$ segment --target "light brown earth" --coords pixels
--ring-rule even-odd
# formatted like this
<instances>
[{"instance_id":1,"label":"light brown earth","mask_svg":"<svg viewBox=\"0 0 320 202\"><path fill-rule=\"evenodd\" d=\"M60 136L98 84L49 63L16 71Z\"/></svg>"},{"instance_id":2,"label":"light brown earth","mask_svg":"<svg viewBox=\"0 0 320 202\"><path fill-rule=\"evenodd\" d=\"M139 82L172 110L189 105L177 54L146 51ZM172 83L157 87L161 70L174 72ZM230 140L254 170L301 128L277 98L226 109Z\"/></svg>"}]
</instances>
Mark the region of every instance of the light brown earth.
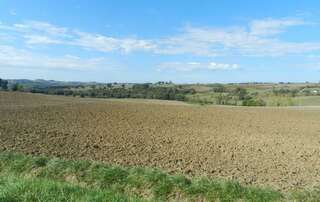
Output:
<instances>
[{"instance_id":1,"label":"light brown earth","mask_svg":"<svg viewBox=\"0 0 320 202\"><path fill-rule=\"evenodd\" d=\"M170 172L183 173L192 176L205 176L238 180L244 183L271 186L277 189L286 190L320 185L320 108L257 108L198 106L166 101L86 99L18 93L2 93L0 95L0 151L14 151L32 154L42 154L74 159L88 159L123 165L135 165L160 168Z\"/></svg>"}]
</instances>

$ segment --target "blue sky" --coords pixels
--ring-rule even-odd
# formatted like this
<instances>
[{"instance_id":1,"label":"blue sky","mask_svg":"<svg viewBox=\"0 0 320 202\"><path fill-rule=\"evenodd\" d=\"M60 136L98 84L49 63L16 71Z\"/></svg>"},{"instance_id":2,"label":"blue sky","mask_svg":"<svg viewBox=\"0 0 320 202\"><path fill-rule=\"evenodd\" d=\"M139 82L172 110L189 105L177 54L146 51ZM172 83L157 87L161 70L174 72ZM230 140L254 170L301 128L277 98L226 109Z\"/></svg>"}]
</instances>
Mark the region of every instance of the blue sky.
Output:
<instances>
[{"instance_id":1,"label":"blue sky","mask_svg":"<svg viewBox=\"0 0 320 202\"><path fill-rule=\"evenodd\" d=\"M51 0L0 0L0 78L16 78L114 82L143 82L170 81L178 83L253 82L277 82L281 81L302 82L306 81L315 82L320 81L320 1L282 0L268 0L263 1L247 0L232 1L204 0L200 1L166 0L157 1L139 0L135 1L81 0L55 1Z\"/></svg>"}]
</instances>

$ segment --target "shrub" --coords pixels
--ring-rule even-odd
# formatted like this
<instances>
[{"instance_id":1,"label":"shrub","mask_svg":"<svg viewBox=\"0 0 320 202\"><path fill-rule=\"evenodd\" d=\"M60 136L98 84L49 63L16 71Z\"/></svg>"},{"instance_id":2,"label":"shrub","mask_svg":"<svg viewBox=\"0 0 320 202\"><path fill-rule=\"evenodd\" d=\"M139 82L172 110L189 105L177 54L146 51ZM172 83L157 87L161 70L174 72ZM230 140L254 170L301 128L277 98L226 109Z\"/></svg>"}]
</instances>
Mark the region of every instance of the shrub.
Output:
<instances>
[{"instance_id":1,"label":"shrub","mask_svg":"<svg viewBox=\"0 0 320 202\"><path fill-rule=\"evenodd\" d=\"M266 106L266 102L264 100L260 99L249 98L249 99L244 100L242 104L244 106Z\"/></svg>"}]
</instances>

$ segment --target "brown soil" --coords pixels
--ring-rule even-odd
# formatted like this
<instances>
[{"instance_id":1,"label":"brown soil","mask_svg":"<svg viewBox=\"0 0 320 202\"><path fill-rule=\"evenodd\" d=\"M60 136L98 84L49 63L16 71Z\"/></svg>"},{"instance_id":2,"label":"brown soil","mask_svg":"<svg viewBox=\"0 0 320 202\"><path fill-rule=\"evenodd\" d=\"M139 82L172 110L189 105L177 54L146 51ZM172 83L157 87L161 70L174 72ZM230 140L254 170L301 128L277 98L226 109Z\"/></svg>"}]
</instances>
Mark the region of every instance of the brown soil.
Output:
<instances>
[{"instance_id":1,"label":"brown soil","mask_svg":"<svg viewBox=\"0 0 320 202\"><path fill-rule=\"evenodd\" d=\"M14 151L32 154L42 154L74 159L87 159L122 165L135 165L160 168L170 172L183 173L190 175L216 177L226 179L234 179L248 184L265 185L284 190L320 185L320 108L314 108L255 108L233 107L204 107L163 101L115 100L85 99L18 93L2 93L0 95L0 151Z\"/></svg>"}]
</instances>

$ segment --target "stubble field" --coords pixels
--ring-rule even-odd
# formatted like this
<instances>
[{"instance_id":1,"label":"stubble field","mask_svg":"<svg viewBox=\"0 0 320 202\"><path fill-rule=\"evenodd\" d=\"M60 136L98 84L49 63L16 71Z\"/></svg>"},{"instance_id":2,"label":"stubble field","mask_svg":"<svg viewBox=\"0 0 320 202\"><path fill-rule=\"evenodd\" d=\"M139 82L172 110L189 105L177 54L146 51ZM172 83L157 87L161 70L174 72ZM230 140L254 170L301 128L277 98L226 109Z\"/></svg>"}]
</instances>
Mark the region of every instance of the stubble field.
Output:
<instances>
[{"instance_id":1,"label":"stubble field","mask_svg":"<svg viewBox=\"0 0 320 202\"><path fill-rule=\"evenodd\" d=\"M12 93L0 92L0 150L20 152L28 154L55 156L70 159L86 159L127 166L141 166L158 168L175 173L182 173L192 176L205 176L217 178L238 180L242 183L269 186L282 190L310 187L320 185L320 108L258 108L199 106L167 101L86 99L18 93Z\"/></svg>"}]
</instances>

